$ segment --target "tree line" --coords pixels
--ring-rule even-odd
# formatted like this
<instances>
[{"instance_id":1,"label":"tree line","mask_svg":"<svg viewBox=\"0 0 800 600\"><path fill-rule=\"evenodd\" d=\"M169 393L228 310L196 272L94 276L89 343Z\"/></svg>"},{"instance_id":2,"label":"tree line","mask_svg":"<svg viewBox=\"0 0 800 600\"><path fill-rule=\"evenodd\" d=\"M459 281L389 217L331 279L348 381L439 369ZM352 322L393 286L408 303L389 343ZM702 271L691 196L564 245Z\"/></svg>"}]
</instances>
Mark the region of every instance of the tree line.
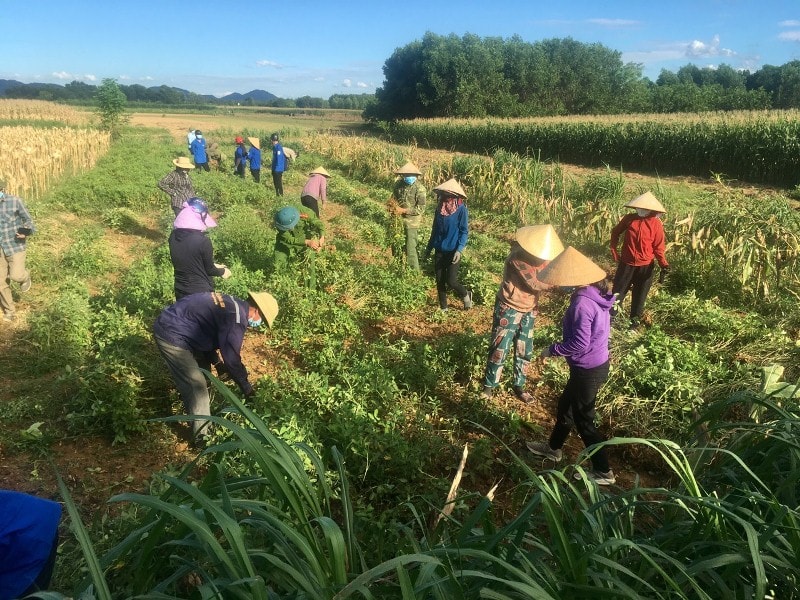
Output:
<instances>
[{"instance_id":1,"label":"tree line","mask_svg":"<svg viewBox=\"0 0 800 600\"><path fill-rule=\"evenodd\" d=\"M723 64L716 68L702 68L689 64L674 72L663 70L655 82L642 76L642 64L622 62L621 53L597 43L587 44L569 38L551 39L530 43L517 36L508 39L496 37L482 38L472 34L443 36L428 32L423 38L397 49L383 66L384 83L376 92L376 101L365 110L365 117L372 120L388 120L425 117L511 117L600 114L690 112L779 108L800 108L800 60L778 66L768 65L752 73Z\"/></svg>"}]
</instances>

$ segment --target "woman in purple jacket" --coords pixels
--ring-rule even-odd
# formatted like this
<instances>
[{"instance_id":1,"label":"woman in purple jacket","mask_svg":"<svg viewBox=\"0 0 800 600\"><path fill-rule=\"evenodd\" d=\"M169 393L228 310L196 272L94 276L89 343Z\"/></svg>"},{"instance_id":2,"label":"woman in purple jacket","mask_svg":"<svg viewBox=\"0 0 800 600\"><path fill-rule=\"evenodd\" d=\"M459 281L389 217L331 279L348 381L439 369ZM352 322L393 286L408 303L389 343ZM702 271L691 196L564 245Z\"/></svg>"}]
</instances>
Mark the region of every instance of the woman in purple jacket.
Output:
<instances>
[{"instance_id":1,"label":"woman in purple jacket","mask_svg":"<svg viewBox=\"0 0 800 600\"><path fill-rule=\"evenodd\" d=\"M555 424L547 443L527 442L527 447L532 453L559 462L562 457L562 448L573 425L587 448L606 440L595 426L595 401L599 390L608 377L609 361L610 311L614 304L614 296L607 293L606 272L574 248L568 247L539 274L539 280L554 286L577 288L572 293L570 304L562 320L563 340L542 350L541 357L564 356L569 366L569 378L558 404ZM599 485L613 485L617 479L609 465L606 448L600 447L591 454L592 469L586 474Z\"/></svg>"}]
</instances>

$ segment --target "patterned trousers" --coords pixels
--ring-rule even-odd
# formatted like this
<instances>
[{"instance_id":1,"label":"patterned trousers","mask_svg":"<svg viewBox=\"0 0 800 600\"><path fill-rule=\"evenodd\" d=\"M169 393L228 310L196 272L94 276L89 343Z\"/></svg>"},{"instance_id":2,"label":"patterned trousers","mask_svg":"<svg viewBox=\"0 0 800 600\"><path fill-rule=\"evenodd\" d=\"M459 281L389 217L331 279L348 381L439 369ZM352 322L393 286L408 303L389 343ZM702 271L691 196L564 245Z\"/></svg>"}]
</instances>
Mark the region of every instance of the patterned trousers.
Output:
<instances>
[{"instance_id":1,"label":"patterned trousers","mask_svg":"<svg viewBox=\"0 0 800 600\"><path fill-rule=\"evenodd\" d=\"M533 348L532 335L534 324L534 315L532 311L521 312L496 302L493 315L493 322L484 381L484 386L493 388L499 385L503 367L506 357L513 347L514 355L513 386L524 387L526 380L526 372L529 365Z\"/></svg>"}]
</instances>

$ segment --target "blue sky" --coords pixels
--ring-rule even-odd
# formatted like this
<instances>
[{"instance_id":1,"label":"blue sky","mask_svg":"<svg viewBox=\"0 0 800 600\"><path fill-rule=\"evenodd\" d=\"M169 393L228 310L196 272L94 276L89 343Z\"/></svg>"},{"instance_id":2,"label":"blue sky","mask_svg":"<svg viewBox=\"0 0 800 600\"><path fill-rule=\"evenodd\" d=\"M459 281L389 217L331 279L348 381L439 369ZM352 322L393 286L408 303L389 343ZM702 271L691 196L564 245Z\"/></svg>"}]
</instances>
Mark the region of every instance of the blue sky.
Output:
<instances>
[{"instance_id":1,"label":"blue sky","mask_svg":"<svg viewBox=\"0 0 800 600\"><path fill-rule=\"evenodd\" d=\"M766 64L779 65L800 58L800 0L667 0L663 2L623 1L451 0L371 0L310 1L298 0L249 0L244 2L164 0L104 1L0 0L0 78L26 82L68 83L75 80L96 84L108 76L123 84L170 85L203 94L221 95L261 88L281 97L292 98L306 95L326 98L335 93L371 93L383 83L382 65L394 50L422 37L426 33L509 37L516 34L526 41L569 37L585 43L599 43L621 52L623 61L644 64L644 74L654 80L663 68L675 71L689 62L703 67L727 63L735 68L755 70Z\"/></svg>"}]
</instances>

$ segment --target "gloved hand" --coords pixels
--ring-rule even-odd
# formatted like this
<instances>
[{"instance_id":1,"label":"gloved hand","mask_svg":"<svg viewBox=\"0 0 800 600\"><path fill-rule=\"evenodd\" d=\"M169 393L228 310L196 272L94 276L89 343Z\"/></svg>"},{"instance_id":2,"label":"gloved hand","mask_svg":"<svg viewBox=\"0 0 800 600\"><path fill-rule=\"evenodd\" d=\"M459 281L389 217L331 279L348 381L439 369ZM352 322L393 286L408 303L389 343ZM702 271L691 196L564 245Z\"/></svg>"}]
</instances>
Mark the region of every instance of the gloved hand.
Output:
<instances>
[{"instance_id":1,"label":"gloved hand","mask_svg":"<svg viewBox=\"0 0 800 600\"><path fill-rule=\"evenodd\" d=\"M610 248L612 257L615 262L619 262L619 256L616 247L611 246L613 247Z\"/></svg>"},{"instance_id":2,"label":"gloved hand","mask_svg":"<svg viewBox=\"0 0 800 600\"><path fill-rule=\"evenodd\" d=\"M459 263L462 257L462 253L460 251L456 251L453 256L452 263L452 264L456 264Z\"/></svg>"},{"instance_id":3,"label":"gloved hand","mask_svg":"<svg viewBox=\"0 0 800 600\"><path fill-rule=\"evenodd\" d=\"M669 272L670 268L671 267L667 266L665 267L661 267L658 282L660 283L658 284L663 284Z\"/></svg>"},{"instance_id":4,"label":"gloved hand","mask_svg":"<svg viewBox=\"0 0 800 600\"><path fill-rule=\"evenodd\" d=\"M221 381L225 381L230 380L230 374L224 362L220 361L213 365L214 366L218 377Z\"/></svg>"},{"instance_id":5,"label":"gloved hand","mask_svg":"<svg viewBox=\"0 0 800 600\"><path fill-rule=\"evenodd\" d=\"M552 356L551 352L549 347L545 347L540 354L541 359L542 358L547 358Z\"/></svg>"}]
</instances>

